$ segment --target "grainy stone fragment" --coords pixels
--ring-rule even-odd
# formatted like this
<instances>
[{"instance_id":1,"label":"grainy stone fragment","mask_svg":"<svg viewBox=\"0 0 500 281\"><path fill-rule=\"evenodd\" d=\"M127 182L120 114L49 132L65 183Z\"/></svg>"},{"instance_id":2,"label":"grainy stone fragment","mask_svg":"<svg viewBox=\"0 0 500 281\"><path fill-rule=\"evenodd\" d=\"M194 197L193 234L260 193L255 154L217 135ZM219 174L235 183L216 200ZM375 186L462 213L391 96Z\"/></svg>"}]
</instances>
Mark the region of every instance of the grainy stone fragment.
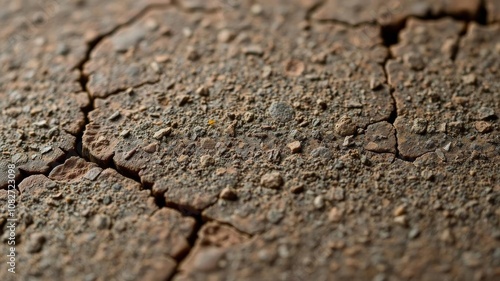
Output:
<instances>
[{"instance_id":1,"label":"grainy stone fragment","mask_svg":"<svg viewBox=\"0 0 500 281\"><path fill-rule=\"evenodd\" d=\"M200 159L200 165L203 167L207 167L211 166L215 164L215 160L212 156L208 155L202 155Z\"/></svg>"},{"instance_id":2,"label":"grainy stone fragment","mask_svg":"<svg viewBox=\"0 0 500 281\"><path fill-rule=\"evenodd\" d=\"M266 174L261 177L260 183L263 187L273 189L280 189L283 184L283 180L279 172L272 172Z\"/></svg>"},{"instance_id":3,"label":"grainy stone fragment","mask_svg":"<svg viewBox=\"0 0 500 281\"><path fill-rule=\"evenodd\" d=\"M478 114L477 116L480 120L484 120L495 117L495 113L494 109L493 109L489 107L482 107L478 110Z\"/></svg>"},{"instance_id":4,"label":"grainy stone fragment","mask_svg":"<svg viewBox=\"0 0 500 281\"><path fill-rule=\"evenodd\" d=\"M155 132L153 136L153 138L160 140L161 139L165 136L169 136L171 134L172 130L172 128L170 127L166 127L168 128L161 129Z\"/></svg>"},{"instance_id":5,"label":"grainy stone fragment","mask_svg":"<svg viewBox=\"0 0 500 281\"><path fill-rule=\"evenodd\" d=\"M264 51L263 51L262 47L261 47L257 45L248 45L243 48L243 53L250 55L255 55L259 56L263 55Z\"/></svg>"},{"instance_id":6,"label":"grainy stone fragment","mask_svg":"<svg viewBox=\"0 0 500 281\"><path fill-rule=\"evenodd\" d=\"M491 123L484 121L478 121L476 122L475 123L475 127L478 132L483 133L487 133L491 131L492 129L493 128Z\"/></svg>"},{"instance_id":7,"label":"grainy stone fragment","mask_svg":"<svg viewBox=\"0 0 500 281\"><path fill-rule=\"evenodd\" d=\"M295 141L291 143L290 143L287 145L291 152L293 153L297 153L301 152L302 148L302 146L300 142L301 141Z\"/></svg>"},{"instance_id":8,"label":"grainy stone fragment","mask_svg":"<svg viewBox=\"0 0 500 281\"><path fill-rule=\"evenodd\" d=\"M323 196L317 196L316 198L315 196L313 203L315 208L318 209L322 209L324 206L325 205Z\"/></svg>"},{"instance_id":9,"label":"grainy stone fragment","mask_svg":"<svg viewBox=\"0 0 500 281\"><path fill-rule=\"evenodd\" d=\"M238 197L236 191L232 188L227 187L223 189L220 194L220 198L227 200L236 200Z\"/></svg>"},{"instance_id":10,"label":"grainy stone fragment","mask_svg":"<svg viewBox=\"0 0 500 281\"><path fill-rule=\"evenodd\" d=\"M330 221L336 223L341 221L343 217L343 211L337 208L338 207L333 207L329 212L328 217Z\"/></svg>"},{"instance_id":11,"label":"grainy stone fragment","mask_svg":"<svg viewBox=\"0 0 500 281\"><path fill-rule=\"evenodd\" d=\"M117 119L121 116L121 112L119 111L115 111L108 119L108 120L113 121Z\"/></svg>"},{"instance_id":12,"label":"grainy stone fragment","mask_svg":"<svg viewBox=\"0 0 500 281\"><path fill-rule=\"evenodd\" d=\"M347 116L344 116L338 120L335 125L335 132L341 136L347 136L352 135L356 133L357 127L351 118Z\"/></svg>"},{"instance_id":13,"label":"grainy stone fragment","mask_svg":"<svg viewBox=\"0 0 500 281\"><path fill-rule=\"evenodd\" d=\"M412 132L416 133L417 134L425 134L427 130L427 124L428 126L427 120L426 120L422 118L416 118L413 122L412 129L411 127Z\"/></svg>"},{"instance_id":14,"label":"grainy stone fragment","mask_svg":"<svg viewBox=\"0 0 500 281\"><path fill-rule=\"evenodd\" d=\"M294 117L295 114L293 108L287 104L282 102L275 102L277 103L272 103L268 110L268 111L272 118L273 118L277 121L282 122L286 122L291 121Z\"/></svg>"}]
</instances>

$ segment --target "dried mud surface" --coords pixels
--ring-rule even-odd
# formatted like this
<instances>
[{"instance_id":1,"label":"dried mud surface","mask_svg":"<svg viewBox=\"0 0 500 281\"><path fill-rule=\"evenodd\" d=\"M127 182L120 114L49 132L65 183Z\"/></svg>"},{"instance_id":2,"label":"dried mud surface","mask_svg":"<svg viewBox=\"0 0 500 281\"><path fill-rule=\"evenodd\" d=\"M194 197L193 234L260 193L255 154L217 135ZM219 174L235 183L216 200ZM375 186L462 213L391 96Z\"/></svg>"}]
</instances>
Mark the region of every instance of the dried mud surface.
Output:
<instances>
[{"instance_id":1,"label":"dried mud surface","mask_svg":"<svg viewBox=\"0 0 500 281\"><path fill-rule=\"evenodd\" d=\"M7 164L16 163L18 227L17 231L18 273L14 276L7 272L7 263L0 263L0 280L460 280L497 280L500 276L500 129L500 2L495 0L475 1L378 1L298 0L288 1L228 0L68 1L39 2L31 1L4 1L0 17L0 103L0 204L7 206ZM6 211L0 214L2 253L7 253Z\"/></svg>"}]
</instances>

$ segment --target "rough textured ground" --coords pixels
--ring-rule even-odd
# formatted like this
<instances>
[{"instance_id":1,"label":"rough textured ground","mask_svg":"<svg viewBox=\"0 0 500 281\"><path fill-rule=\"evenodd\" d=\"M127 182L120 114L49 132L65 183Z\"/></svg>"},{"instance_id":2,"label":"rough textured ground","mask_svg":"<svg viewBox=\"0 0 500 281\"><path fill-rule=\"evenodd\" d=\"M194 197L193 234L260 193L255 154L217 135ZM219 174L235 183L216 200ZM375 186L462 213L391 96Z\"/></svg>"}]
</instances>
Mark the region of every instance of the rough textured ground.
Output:
<instances>
[{"instance_id":1,"label":"rough textured ground","mask_svg":"<svg viewBox=\"0 0 500 281\"><path fill-rule=\"evenodd\" d=\"M500 280L500 125L500 2L496 0L474 1L385 1L295 0L291 1L225 0L131 1L3 1L0 13L0 168L0 204L7 206L7 164L16 163L18 227L17 232L18 274L9 274L3 259L7 250L6 212L0 213L1 242L0 280L456 280Z\"/></svg>"}]
</instances>

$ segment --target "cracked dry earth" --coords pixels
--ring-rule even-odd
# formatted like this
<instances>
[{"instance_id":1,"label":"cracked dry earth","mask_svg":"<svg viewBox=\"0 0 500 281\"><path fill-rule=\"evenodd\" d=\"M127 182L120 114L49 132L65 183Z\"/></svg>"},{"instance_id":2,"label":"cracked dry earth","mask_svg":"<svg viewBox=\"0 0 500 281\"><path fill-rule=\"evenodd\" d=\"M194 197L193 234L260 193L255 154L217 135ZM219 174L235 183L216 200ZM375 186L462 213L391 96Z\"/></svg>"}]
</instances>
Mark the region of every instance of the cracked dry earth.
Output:
<instances>
[{"instance_id":1,"label":"cracked dry earth","mask_svg":"<svg viewBox=\"0 0 500 281\"><path fill-rule=\"evenodd\" d=\"M17 274L7 272L7 211L0 213L1 239L0 280L293 280L500 280L500 129L500 1L402 0L381 1L303 0L274 1L188 0L54 0L50 1L2 0L0 14L0 168L0 204L7 206L7 165L16 164L17 196Z\"/></svg>"}]
</instances>

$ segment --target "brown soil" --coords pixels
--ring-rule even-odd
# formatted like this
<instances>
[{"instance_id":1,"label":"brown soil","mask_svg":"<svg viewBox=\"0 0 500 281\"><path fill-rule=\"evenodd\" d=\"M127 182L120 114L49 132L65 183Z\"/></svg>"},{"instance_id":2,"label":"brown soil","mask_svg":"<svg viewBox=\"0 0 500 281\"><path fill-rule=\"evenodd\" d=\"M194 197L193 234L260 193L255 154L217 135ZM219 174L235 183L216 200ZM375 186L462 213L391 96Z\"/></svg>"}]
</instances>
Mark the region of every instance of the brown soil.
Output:
<instances>
[{"instance_id":1,"label":"brown soil","mask_svg":"<svg viewBox=\"0 0 500 281\"><path fill-rule=\"evenodd\" d=\"M0 25L0 205L8 206L8 164L16 164L17 274L7 272L8 212L1 212L0 280L447 280L500 280L500 127L500 1L373 1L305 0L273 1L245 0L51 1L43 2L15 0L1 2Z\"/></svg>"}]
</instances>

